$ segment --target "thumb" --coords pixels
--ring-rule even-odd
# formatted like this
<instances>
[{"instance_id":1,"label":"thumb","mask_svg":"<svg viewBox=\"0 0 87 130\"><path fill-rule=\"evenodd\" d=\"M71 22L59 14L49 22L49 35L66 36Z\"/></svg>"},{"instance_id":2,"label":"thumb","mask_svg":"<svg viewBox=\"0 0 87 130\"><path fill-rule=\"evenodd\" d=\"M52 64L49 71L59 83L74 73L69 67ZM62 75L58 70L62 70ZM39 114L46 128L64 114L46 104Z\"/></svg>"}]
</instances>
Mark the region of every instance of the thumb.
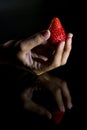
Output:
<instances>
[{"instance_id":1,"label":"thumb","mask_svg":"<svg viewBox=\"0 0 87 130\"><path fill-rule=\"evenodd\" d=\"M40 115L41 116L45 116L49 119L53 118L52 117L52 115L48 110L41 106L37 104L31 100L30 100L26 102L24 106L26 109L36 113Z\"/></svg>"},{"instance_id":2,"label":"thumb","mask_svg":"<svg viewBox=\"0 0 87 130\"><path fill-rule=\"evenodd\" d=\"M21 43L21 47L23 51L28 51L39 45L43 43L47 40L49 39L50 35L50 31L48 30L44 30L44 31L37 33L34 35L25 40Z\"/></svg>"}]
</instances>

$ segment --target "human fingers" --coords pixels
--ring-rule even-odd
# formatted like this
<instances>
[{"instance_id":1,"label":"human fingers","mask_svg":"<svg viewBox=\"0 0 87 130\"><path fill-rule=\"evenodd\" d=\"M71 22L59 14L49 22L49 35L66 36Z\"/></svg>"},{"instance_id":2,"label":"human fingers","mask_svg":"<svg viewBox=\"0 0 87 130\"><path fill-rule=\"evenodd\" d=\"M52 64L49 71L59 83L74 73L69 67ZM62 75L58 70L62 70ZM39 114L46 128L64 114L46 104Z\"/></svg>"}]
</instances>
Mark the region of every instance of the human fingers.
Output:
<instances>
[{"instance_id":1,"label":"human fingers","mask_svg":"<svg viewBox=\"0 0 87 130\"><path fill-rule=\"evenodd\" d=\"M26 109L35 113L36 113L41 116L45 116L49 119L53 118L52 117L51 113L45 108L41 106L33 101L32 100L32 99L34 88L30 88L32 87L29 88L24 91L26 92L23 92L21 96L23 101L24 107Z\"/></svg>"},{"instance_id":2,"label":"human fingers","mask_svg":"<svg viewBox=\"0 0 87 130\"><path fill-rule=\"evenodd\" d=\"M68 88L66 82L63 82L61 88L63 95L66 101L66 104L67 108L71 109L72 107L72 105L71 96Z\"/></svg>"},{"instance_id":3,"label":"human fingers","mask_svg":"<svg viewBox=\"0 0 87 130\"><path fill-rule=\"evenodd\" d=\"M55 68L61 65L61 61L62 55L64 50L65 42L62 42L58 44L56 51L54 55L54 60L53 58L52 66Z\"/></svg>"},{"instance_id":4,"label":"human fingers","mask_svg":"<svg viewBox=\"0 0 87 130\"><path fill-rule=\"evenodd\" d=\"M54 94L55 99L58 105L59 110L63 112L65 112L65 108L62 96L61 89L59 89L55 91Z\"/></svg>"},{"instance_id":5,"label":"human fingers","mask_svg":"<svg viewBox=\"0 0 87 130\"><path fill-rule=\"evenodd\" d=\"M53 118L52 117L52 114L45 108L37 104L31 100L27 100L24 104L24 108L31 111L36 113L41 116L45 116L49 119Z\"/></svg>"},{"instance_id":6,"label":"human fingers","mask_svg":"<svg viewBox=\"0 0 87 130\"><path fill-rule=\"evenodd\" d=\"M62 57L61 63L62 65L66 64L68 58L70 54L72 47L72 40L73 34L71 33L69 33L66 40L64 51Z\"/></svg>"},{"instance_id":7,"label":"human fingers","mask_svg":"<svg viewBox=\"0 0 87 130\"><path fill-rule=\"evenodd\" d=\"M49 39L50 35L50 31L48 30L44 30L44 31L37 33L34 35L23 41L22 42L20 45L22 51L28 51L39 45L43 43L47 40Z\"/></svg>"}]
</instances>

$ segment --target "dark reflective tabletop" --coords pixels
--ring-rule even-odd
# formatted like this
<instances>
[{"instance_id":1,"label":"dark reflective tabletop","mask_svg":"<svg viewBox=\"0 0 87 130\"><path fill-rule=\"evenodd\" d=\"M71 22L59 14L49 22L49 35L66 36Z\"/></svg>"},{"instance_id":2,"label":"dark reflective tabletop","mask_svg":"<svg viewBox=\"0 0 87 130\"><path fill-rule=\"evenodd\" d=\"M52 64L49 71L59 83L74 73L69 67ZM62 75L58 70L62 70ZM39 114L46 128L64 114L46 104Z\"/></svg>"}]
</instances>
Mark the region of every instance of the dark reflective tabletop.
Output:
<instances>
[{"instance_id":1,"label":"dark reflective tabletop","mask_svg":"<svg viewBox=\"0 0 87 130\"><path fill-rule=\"evenodd\" d=\"M3 121L5 125L6 122L10 128L13 123L13 127L26 128L32 129L33 128L40 128L58 129L56 128L64 129L62 128L67 129L75 128L84 127L86 113L85 115L86 108L85 105L85 98L86 100L85 94L86 82L85 78L86 68L86 61L85 54L84 54L86 46L85 43L86 43L85 39L83 35L85 23L83 22L84 16L83 18L84 9L82 14L81 10L82 6L84 7L83 3L81 4L83 6L78 5L76 3L67 1L62 4L63 0L58 4L57 5L57 0L51 1L45 1L47 0L42 1L38 0L37 2L34 0L30 0L25 2L24 0L10 0L4 1L6 0L0 0L0 43L4 43L6 41L10 39L17 39L24 38L42 30L47 28L49 24L51 19L55 16L58 16L61 20L62 23L66 30L66 32L72 32L74 36L73 39L72 50L69 58L66 65L49 72L49 74L57 77L65 81L68 85L72 98L73 106L71 110L67 110L62 121L60 125L56 125L51 121L53 120L48 120L44 117L41 117L35 114L30 112L23 109L22 101L20 99L20 95L24 90L25 86L27 87L32 84L34 83L34 78L32 74L28 73L23 70L16 68L12 66L0 65L0 80L1 86L0 84L1 92L1 105L2 121ZM38 101L37 93L43 100L43 95L45 99L49 94L44 90L40 93L36 92L33 99ZM49 96L47 101L49 101L51 97ZM44 105L46 105L44 99L43 101ZM38 102L42 104L42 100ZM71 3L72 3L72 7L71 8Z\"/></svg>"}]
</instances>

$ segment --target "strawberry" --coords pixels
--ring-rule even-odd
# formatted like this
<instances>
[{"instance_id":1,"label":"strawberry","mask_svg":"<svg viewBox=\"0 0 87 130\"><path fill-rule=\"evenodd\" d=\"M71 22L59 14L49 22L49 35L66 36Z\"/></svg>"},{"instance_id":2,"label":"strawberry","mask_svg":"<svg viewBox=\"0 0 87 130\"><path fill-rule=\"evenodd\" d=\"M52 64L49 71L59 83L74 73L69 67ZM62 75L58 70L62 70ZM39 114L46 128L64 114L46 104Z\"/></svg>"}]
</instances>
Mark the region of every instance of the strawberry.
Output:
<instances>
[{"instance_id":1,"label":"strawberry","mask_svg":"<svg viewBox=\"0 0 87 130\"><path fill-rule=\"evenodd\" d=\"M54 44L64 41L65 41L66 37L65 31L59 19L60 18L54 17L52 20L50 25L48 29L50 30L51 35L48 41L49 43Z\"/></svg>"},{"instance_id":2,"label":"strawberry","mask_svg":"<svg viewBox=\"0 0 87 130\"><path fill-rule=\"evenodd\" d=\"M53 120L56 125L59 125L61 122L64 116L64 112L58 111L60 110L55 110L53 113Z\"/></svg>"}]
</instances>

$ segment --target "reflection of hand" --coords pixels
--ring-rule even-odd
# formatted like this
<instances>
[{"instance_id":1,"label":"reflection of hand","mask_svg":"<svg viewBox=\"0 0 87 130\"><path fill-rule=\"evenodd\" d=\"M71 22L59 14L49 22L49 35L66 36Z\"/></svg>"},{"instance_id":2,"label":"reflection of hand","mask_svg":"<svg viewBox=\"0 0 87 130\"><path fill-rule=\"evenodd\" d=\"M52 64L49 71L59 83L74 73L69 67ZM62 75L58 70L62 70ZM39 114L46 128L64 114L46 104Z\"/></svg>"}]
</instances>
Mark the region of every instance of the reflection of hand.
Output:
<instances>
[{"instance_id":1,"label":"reflection of hand","mask_svg":"<svg viewBox=\"0 0 87 130\"><path fill-rule=\"evenodd\" d=\"M67 38L65 42L62 42L57 45L56 49L53 50L55 51L50 52L51 48L50 50L50 45L48 44L46 44L48 39L49 39L50 35L50 33L48 29L47 31L45 31L35 34L35 35L28 38L24 40L19 41L14 44L13 41L10 41L3 45L6 51L6 49L10 50L8 52L10 56L10 58L11 56L13 61L14 59L14 57L12 57L13 55L20 61L21 61L22 64L25 68L28 67L38 75L42 74L43 73L48 71L65 64L66 63L70 53L71 49L72 38L72 34L70 32L67 36ZM7 56L6 53L7 52L4 52L5 56ZM14 53L14 49L16 50ZM10 52L11 49L11 54ZM8 59L7 57L6 59ZM15 54L12 54L13 53Z\"/></svg>"},{"instance_id":2,"label":"reflection of hand","mask_svg":"<svg viewBox=\"0 0 87 130\"><path fill-rule=\"evenodd\" d=\"M71 109L72 105L70 93L68 89L67 84L65 81L63 81L57 77L52 76L47 74L44 74L40 76L39 77L38 81L40 82L37 82L37 86L42 87L40 88L46 87L46 89L50 91L53 95L57 103L59 110L64 112L65 111L65 107L68 107L66 108ZM23 92L22 96L24 103L24 107L27 109L37 113L40 115L44 115L48 117L50 119L52 116L52 114L45 108L37 104L33 101L32 100L34 88L30 87L26 90L24 91L26 92ZM63 95L65 99L65 103L62 97Z\"/></svg>"}]
</instances>

